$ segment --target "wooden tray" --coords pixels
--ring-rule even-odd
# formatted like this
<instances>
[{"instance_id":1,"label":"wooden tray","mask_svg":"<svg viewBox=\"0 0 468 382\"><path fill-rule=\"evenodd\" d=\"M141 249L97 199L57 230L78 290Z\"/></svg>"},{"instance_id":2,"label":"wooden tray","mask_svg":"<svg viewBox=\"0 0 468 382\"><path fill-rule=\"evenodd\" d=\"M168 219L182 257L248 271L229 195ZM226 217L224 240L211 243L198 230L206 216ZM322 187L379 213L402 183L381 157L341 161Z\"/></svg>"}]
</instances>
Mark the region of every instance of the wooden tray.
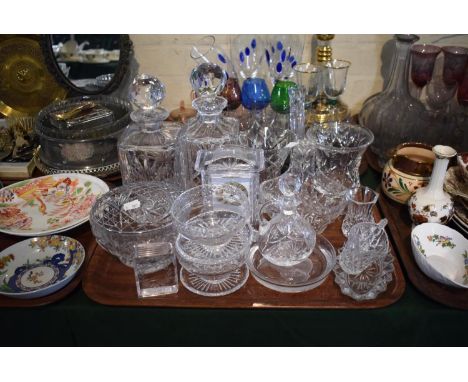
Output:
<instances>
[{"instance_id":1,"label":"wooden tray","mask_svg":"<svg viewBox=\"0 0 468 382\"><path fill-rule=\"evenodd\" d=\"M389 199L382 193L378 203L383 213L389 221L388 226L395 245L398 249L399 255L406 271L409 279L418 290L428 297L444 305L455 308L464 309L468 309L468 290L456 288L444 285L432 280L423 273L419 268L413 256L410 237L412 228L412 224L409 215L407 206L395 202Z\"/></svg>"},{"instance_id":2,"label":"wooden tray","mask_svg":"<svg viewBox=\"0 0 468 382\"><path fill-rule=\"evenodd\" d=\"M32 307L41 306L53 303L62 299L71 293L80 283L92 253L96 250L97 244L92 234L89 223L84 224L67 232L60 233L60 235L68 236L76 239L84 246L86 255L84 263L72 281L63 288L56 292L50 295L38 298L30 299L15 299L0 295L0 307ZM0 251L15 243L26 239L26 237L17 237L0 233Z\"/></svg>"},{"instance_id":3,"label":"wooden tray","mask_svg":"<svg viewBox=\"0 0 468 382\"><path fill-rule=\"evenodd\" d=\"M386 291L375 300L359 302L341 294L339 287L334 282L334 276L333 271L321 286L310 291L295 294L287 293L281 293L268 289L257 282L252 275L240 290L230 295L215 298L199 296L188 291L180 283L178 294L149 298L137 299L134 274L133 269L125 266L115 257L109 254L98 246L91 259L83 279L83 288L88 297L97 302L105 305L126 306L181 307L200 308L306 308L311 309L320 308L343 309L378 308L387 306L397 301L402 295L405 289L405 281L400 266L393 250L395 272L393 279ZM337 221L327 228L324 234L336 248L340 248L345 240L341 232L341 221ZM380 220L380 213L375 209L376 222Z\"/></svg>"}]
</instances>

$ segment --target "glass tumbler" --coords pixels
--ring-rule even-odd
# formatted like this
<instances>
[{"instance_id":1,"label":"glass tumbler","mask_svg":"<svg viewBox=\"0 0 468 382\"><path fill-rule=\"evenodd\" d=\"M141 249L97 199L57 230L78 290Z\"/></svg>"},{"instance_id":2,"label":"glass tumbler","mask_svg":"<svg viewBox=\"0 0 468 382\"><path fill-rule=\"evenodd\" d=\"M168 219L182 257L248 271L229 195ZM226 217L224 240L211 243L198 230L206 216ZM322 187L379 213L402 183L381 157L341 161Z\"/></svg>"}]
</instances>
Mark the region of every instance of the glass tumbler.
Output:
<instances>
[{"instance_id":1,"label":"glass tumbler","mask_svg":"<svg viewBox=\"0 0 468 382\"><path fill-rule=\"evenodd\" d=\"M378 200L379 194L368 187L360 186L351 189L346 193L347 207L347 211L342 224L342 232L348 238L348 234L352 227L359 223L368 222L373 222L372 209Z\"/></svg>"}]
</instances>

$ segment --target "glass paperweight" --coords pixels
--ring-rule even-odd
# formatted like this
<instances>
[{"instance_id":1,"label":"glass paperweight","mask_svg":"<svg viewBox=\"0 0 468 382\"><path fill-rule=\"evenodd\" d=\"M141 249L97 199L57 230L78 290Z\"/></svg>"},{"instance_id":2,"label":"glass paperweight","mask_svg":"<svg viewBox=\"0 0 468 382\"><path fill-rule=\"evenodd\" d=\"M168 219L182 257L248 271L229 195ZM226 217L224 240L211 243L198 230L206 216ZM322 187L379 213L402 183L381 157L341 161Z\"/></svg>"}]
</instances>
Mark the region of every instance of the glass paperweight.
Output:
<instances>
[{"instance_id":1,"label":"glass paperweight","mask_svg":"<svg viewBox=\"0 0 468 382\"><path fill-rule=\"evenodd\" d=\"M368 187L360 186L361 187L356 187L349 190L346 195L347 205L347 211L342 224L342 231L345 236L347 236L351 228L358 223L367 222L373 222L372 210L378 199L379 195L378 193Z\"/></svg>"},{"instance_id":2,"label":"glass paperweight","mask_svg":"<svg viewBox=\"0 0 468 382\"><path fill-rule=\"evenodd\" d=\"M175 237L170 210L173 202L180 193L179 189L170 182L138 182L115 188L100 197L93 206L90 215L90 222L92 231L99 245L114 256L118 257L121 262L133 268L134 250L135 245L157 240L159 242L173 242Z\"/></svg>"},{"instance_id":3,"label":"glass paperweight","mask_svg":"<svg viewBox=\"0 0 468 382\"><path fill-rule=\"evenodd\" d=\"M249 274L245 263L250 247L251 232L248 223L248 199L246 193L238 187L224 184L222 185L206 185L195 187L181 194L175 201L172 207L171 212L175 226L179 234L176 241L177 256L182 268L180 274L181 282L186 288L194 293L206 296L219 296L232 293L240 288L246 281Z\"/></svg>"},{"instance_id":4,"label":"glass paperweight","mask_svg":"<svg viewBox=\"0 0 468 382\"><path fill-rule=\"evenodd\" d=\"M149 242L135 245L134 262L134 268L137 292L139 298L153 297L158 296L176 293L178 292L178 282L177 265L172 243L159 243Z\"/></svg>"},{"instance_id":5,"label":"glass paperweight","mask_svg":"<svg viewBox=\"0 0 468 382\"><path fill-rule=\"evenodd\" d=\"M159 105L165 97L165 87L158 79L146 74L140 74L134 80L129 91L129 99L136 109L131 115L132 122L127 128L119 139L118 146L119 158L123 184L140 181L160 181L178 178L175 169L175 147L177 134L182 125L174 122L164 122L169 113Z\"/></svg>"},{"instance_id":6,"label":"glass paperweight","mask_svg":"<svg viewBox=\"0 0 468 382\"><path fill-rule=\"evenodd\" d=\"M264 163L263 150L231 145L227 145L213 150L199 150L195 167L201 174L203 185L217 185L228 184L236 186L243 190L247 195L249 199L249 212L251 224L254 224L256 215L255 210L257 203L257 199L259 192L259 174L264 168Z\"/></svg>"},{"instance_id":7,"label":"glass paperweight","mask_svg":"<svg viewBox=\"0 0 468 382\"><path fill-rule=\"evenodd\" d=\"M334 270L335 276L335 281L340 287L342 293L358 301L374 299L382 292L386 290L388 283L392 280L393 266L393 257L390 252L388 237L384 228L387 222L385 218L377 224L370 222L358 223L350 230L347 241L341 250Z\"/></svg>"},{"instance_id":8,"label":"glass paperweight","mask_svg":"<svg viewBox=\"0 0 468 382\"><path fill-rule=\"evenodd\" d=\"M186 126L179 135L178 140L179 161L178 168L180 168L182 185L184 189L188 189L194 186L201 184L199 173L195 170L195 164L198 150L212 150L226 144L234 144L238 143L239 123L237 119L230 117L225 117L222 113L227 104L226 99L218 95L225 85L226 81L226 73L218 66L211 63L203 63L193 70L191 76L191 81L193 89L198 97L193 101L192 105L197 110L198 115L188 121Z\"/></svg>"},{"instance_id":9,"label":"glass paperweight","mask_svg":"<svg viewBox=\"0 0 468 382\"><path fill-rule=\"evenodd\" d=\"M275 265L286 267L295 265L308 258L315 246L316 234L308 222L301 216L297 210L300 201L295 195L299 194L301 185L300 180L295 174L285 173L279 178L279 186L282 196L278 204L280 212L272 216L271 220L261 219L260 224L258 242L258 247L262 256L270 262ZM260 217L269 216L264 211L267 204L260 211Z\"/></svg>"}]
</instances>

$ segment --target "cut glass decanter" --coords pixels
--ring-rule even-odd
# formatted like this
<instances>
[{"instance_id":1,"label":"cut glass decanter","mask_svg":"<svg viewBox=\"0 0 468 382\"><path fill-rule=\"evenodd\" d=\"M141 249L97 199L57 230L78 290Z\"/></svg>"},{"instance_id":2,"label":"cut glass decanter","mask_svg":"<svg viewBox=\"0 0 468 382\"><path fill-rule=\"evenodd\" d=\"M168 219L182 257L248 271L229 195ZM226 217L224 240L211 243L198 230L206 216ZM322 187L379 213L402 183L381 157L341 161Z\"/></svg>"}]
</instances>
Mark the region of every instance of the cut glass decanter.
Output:
<instances>
[{"instance_id":1,"label":"cut glass decanter","mask_svg":"<svg viewBox=\"0 0 468 382\"><path fill-rule=\"evenodd\" d=\"M118 143L118 150L123 184L141 181L159 181L176 179L175 160L175 146L177 135L182 125L178 123L164 121L169 113L159 105L165 97L165 88L162 82L156 78L142 73L135 78L130 88L129 97L136 109L131 115L132 122L123 133Z\"/></svg>"},{"instance_id":2,"label":"cut glass decanter","mask_svg":"<svg viewBox=\"0 0 468 382\"><path fill-rule=\"evenodd\" d=\"M181 131L178 138L179 164L178 166L181 171L181 181L184 189L188 189L194 186L201 184L199 173L195 170L195 166L198 150L212 150L226 144L234 144L238 143L239 121L232 117L225 117L222 113L227 104L226 99L217 95L224 89L226 81L226 72L222 70L219 66L211 63L203 63L193 70L190 78L193 89L198 97L193 101L192 106L197 110L198 115L188 121L186 126Z\"/></svg>"}]
</instances>

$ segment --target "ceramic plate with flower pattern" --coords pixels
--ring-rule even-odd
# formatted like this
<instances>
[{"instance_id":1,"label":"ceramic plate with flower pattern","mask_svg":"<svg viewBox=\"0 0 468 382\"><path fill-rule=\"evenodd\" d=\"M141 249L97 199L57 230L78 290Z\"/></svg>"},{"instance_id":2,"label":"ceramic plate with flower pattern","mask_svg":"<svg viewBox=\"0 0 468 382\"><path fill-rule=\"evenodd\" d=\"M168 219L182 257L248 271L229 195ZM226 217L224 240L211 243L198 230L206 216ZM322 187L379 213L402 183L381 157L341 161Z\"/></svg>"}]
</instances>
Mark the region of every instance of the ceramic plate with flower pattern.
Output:
<instances>
[{"instance_id":1,"label":"ceramic plate with flower pattern","mask_svg":"<svg viewBox=\"0 0 468 382\"><path fill-rule=\"evenodd\" d=\"M53 236L45 236L28 239L15 244L0 252L0 294L10 297L23 299L43 297L64 287L71 281L85 260L85 251L81 243L74 239L63 236L55 235Z\"/></svg>"},{"instance_id":2,"label":"ceramic plate with flower pattern","mask_svg":"<svg viewBox=\"0 0 468 382\"><path fill-rule=\"evenodd\" d=\"M0 232L21 236L29 236L44 235L61 232L86 222L89 218L89 214L92 206L98 197L110 189L101 179L89 175L68 173L44 176L16 183L0 190Z\"/></svg>"}]
</instances>

